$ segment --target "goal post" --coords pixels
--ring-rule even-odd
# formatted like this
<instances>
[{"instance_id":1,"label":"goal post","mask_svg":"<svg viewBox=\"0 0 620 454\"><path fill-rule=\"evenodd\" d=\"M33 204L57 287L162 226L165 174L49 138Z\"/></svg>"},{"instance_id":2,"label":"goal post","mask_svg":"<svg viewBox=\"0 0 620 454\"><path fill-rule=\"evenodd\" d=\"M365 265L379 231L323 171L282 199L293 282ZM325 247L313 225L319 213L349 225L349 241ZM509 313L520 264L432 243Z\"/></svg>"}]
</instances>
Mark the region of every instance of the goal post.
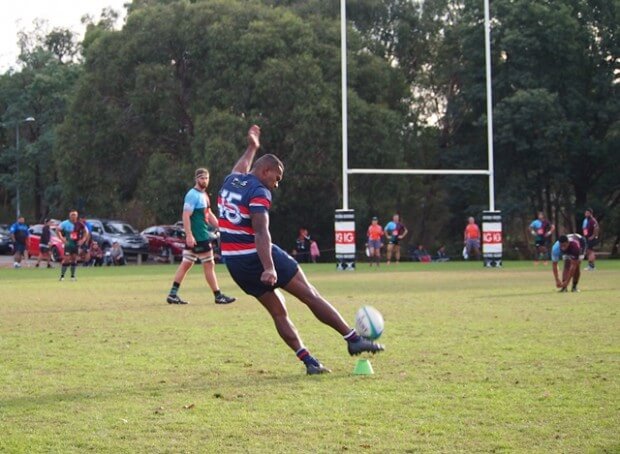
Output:
<instances>
[{"instance_id":1,"label":"goal post","mask_svg":"<svg viewBox=\"0 0 620 454\"><path fill-rule=\"evenodd\" d=\"M490 15L489 0L484 0L484 13L486 100L487 122L487 169L372 169L348 168L348 139L347 68L346 0L340 0L341 62L342 154L342 194L343 202L342 209L336 211L335 217L336 243L336 253L338 265L338 269L355 269L355 222L354 211L349 209L348 179L349 175L359 174L418 175L487 175L488 182L489 210L482 213L483 223L483 235L482 242L484 265L493 267L501 266L502 246L502 221L501 212L496 210L495 204L493 132L492 81L490 26ZM353 244L343 242L342 232L353 231ZM349 213L346 228L342 225L344 213ZM353 263L344 261L345 254L353 259ZM339 246L341 251L347 250L340 255L343 261L339 263Z\"/></svg>"}]
</instances>

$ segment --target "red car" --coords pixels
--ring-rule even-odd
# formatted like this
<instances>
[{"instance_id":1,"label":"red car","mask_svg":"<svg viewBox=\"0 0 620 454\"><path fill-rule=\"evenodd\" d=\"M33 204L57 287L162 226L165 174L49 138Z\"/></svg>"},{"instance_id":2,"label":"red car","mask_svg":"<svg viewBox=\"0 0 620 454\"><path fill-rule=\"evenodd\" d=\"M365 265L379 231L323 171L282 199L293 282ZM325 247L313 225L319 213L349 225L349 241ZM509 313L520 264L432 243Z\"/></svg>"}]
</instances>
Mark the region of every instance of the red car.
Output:
<instances>
[{"instance_id":1,"label":"red car","mask_svg":"<svg viewBox=\"0 0 620 454\"><path fill-rule=\"evenodd\" d=\"M57 226L53 225L50 227L51 233L49 244L50 250L50 255L53 261L58 262L61 260L64 255L64 244L57 235ZM40 252L39 249L40 239L44 225L42 224L38 224L30 227L29 230L30 233L28 245L28 253L29 257L38 257Z\"/></svg>"},{"instance_id":2,"label":"red car","mask_svg":"<svg viewBox=\"0 0 620 454\"><path fill-rule=\"evenodd\" d=\"M185 234L182 228L170 225L151 226L140 233L148 239L149 247L149 254L161 258L169 260L170 256L174 257L174 260L181 260L183 250L185 247Z\"/></svg>"}]
</instances>

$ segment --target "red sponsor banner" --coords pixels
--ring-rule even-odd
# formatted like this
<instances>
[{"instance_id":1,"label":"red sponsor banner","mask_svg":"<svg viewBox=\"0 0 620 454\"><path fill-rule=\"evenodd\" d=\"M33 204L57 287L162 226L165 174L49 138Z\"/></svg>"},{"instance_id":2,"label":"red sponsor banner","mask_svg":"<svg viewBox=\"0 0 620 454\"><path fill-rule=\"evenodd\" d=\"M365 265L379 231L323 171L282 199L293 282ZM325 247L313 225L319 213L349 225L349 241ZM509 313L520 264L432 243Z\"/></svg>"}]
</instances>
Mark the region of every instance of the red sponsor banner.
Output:
<instances>
[{"instance_id":1,"label":"red sponsor banner","mask_svg":"<svg viewBox=\"0 0 620 454\"><path fill-rule=\"evenodd\" d=\"M354 244L355 242L355 231L336 231L335 234L335 243L338 244Z\"/></svg>"},{"instance_id":2,"label":"red sponsor banner","mask_svg":"<svg viewBox=\"0 0 620 454\"><path fill-rule=\"evenodd\" d=\"M500 231L485 231L483 234L483 243L488 244L501 244L502 242L502 232Z\"/></svg>"}]
</instances>

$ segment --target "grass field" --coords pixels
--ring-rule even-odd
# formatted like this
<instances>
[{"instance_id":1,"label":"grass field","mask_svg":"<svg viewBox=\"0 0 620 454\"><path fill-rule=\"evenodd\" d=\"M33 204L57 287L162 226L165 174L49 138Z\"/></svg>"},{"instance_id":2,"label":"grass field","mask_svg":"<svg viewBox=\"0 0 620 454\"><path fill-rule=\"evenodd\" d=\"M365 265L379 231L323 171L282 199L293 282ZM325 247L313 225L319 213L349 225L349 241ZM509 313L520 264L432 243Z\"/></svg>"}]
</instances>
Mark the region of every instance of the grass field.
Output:
<instances>
[{"instance_id":1,"label":"grass field","mask_svg":"<svg viewBox=\"0 0 620 454\"><path fill-rule=\"evenodd\" d=\"M461 452L620 452L620 262L601 261L595 273L582 273L581 294L556 294L550 268L508 261L503 269L484 269L479 263L405 264L375 270L361 264L356 272L336 272L334 265L311 265L304 267L311 281L350 321L359 306L370 303L381 311L386 319L385 352L372 358L374 376L353 376L354 359L346 355L346 346L340 336L315 320L305 306L288 297L289 312L311 352L334 371L331 375L307 377L301 364L277 336L270 318L258 303L238 291L221 265L217 267L222 290L239 298L232 306L215 306L199 269L192 270L180 293L193 304L173 307L164 302L175 268L169 265L78 270L78 282L57 282L58 269L0 269L0 452L103 452L108 453L209 452L240 453L354 452L373 453Z\"/></svg>"}]
</instances>

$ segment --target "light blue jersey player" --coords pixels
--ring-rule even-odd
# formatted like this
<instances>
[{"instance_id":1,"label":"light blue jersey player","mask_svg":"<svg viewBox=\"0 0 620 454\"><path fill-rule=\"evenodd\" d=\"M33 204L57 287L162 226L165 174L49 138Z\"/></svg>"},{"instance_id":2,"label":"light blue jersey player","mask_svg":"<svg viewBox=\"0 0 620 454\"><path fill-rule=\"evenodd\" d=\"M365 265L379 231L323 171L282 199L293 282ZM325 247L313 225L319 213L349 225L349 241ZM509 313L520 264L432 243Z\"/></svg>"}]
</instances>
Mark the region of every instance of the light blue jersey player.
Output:
<instances>
[{"instance_id":1,"label":"light blue jersey player","mask_svg":"<svg viewBox=\"0 0 620 454\"><path fill-rule=\"evenodd\" d=\"M195 185L187 193L184 200L182 217L185 234L186 247L183 252L183 257L175 275L173 283L167 298L168 304L188 304L188 302L180 298L178 291L187 273L195 263L202 263L206 280L214 295L215 304L229 304L235 301L235 297L230 297L221 292L216 278L212 242L212 234L210 225L217 228L218 224L217 218L211 211L208 197L206 193L210 176L207 168L200 168L195 171Z\"/></svg>"}]
</instances>

